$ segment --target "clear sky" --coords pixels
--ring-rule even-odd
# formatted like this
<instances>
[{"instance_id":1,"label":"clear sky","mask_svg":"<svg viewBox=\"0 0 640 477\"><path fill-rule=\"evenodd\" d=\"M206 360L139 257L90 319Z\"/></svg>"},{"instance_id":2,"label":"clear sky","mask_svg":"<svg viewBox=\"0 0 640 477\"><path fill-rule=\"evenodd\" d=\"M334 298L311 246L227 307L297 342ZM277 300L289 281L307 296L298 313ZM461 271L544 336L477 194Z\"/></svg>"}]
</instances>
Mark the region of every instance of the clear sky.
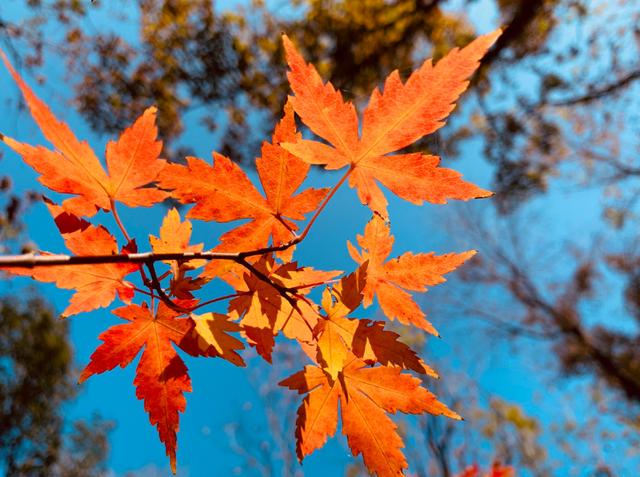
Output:
<instances>
[{"instance_id":1,"label":"clear sky","mask_svg":"<svg viewBox=\"0 0 640 477\"><path fill-rule=\"evenodd\" d=\"M256 357L249 359L249 366L257 366L262 371L250 380L248 371L218 359L197 359L185 357L195 390L187 396L187 408L181 419L178 441L178 475L192 477L233 475L241 459L229 446L225 426L232 422L243 422L243 431L259 440L269 433L257 387L262 379L271 375ZM548 385L546 371L515 357L509 346L487 337L481 329L468 328L468 321L463 325L453 316L444 317L430 312L428 293L422 301L430 318L443 335L443 339L429 344L424 358L429 362L438 358L442 363L438 368L445 381L450 367L452 372L469 365L477 354L491 355L473 371L486 395L499 395L523 405L528 413L545 421L565 410L547 404L541 407L536 400L539 390ZM108 463L115 476L144 469L150 475L170 475L168 461L155 429L151 426L132 385L136 362L123 370L119 368L88 380L77 400L65 410L69 419L88 418L95 413L118 424L110 439L111 450ZM325 269L352 270L354 265L344 244L360 233L369 217L369 210L360 205L353 190L344 187L335 197L295 255L301 263ZM393 231L396 236L394 256L406 251L443 253L475 248L482 254L482 244L470 243L455 233L453 222L456 206L415 206L392 198L390 204ZM38 87L32 77L27 80L60 117L69 123L79 137L89 141L100 154L109 138L96 136L65 101L72 95L66 86L61 65L52 60L45 69L48 79L45 87ZM599 198L593 191L567 193L553 189L544 201L556 199L554 208L545 210L540 223L555 228L562 222L563 235L584 230L596 219L582 217L572 212L591 205L597 209ZM0 70L1 103L10 113L0 115L0 131L17 139L41 144L42 137L28 114L15 108L18 91L6 72ZM118 321L108 311L103 310L72 317L71 334L77 366L83 366L99 342L97 335ZM343 437L339 436L322 449L306 459L303 469L311 477L340 475L351 459ZM25 218L29 236L36 244L51 251L65 250L52 221L43 206L34 206ZM481 144L471 142L464 147L463 159L449 165L462 172L467 179L489 188L492 170L482 159ZM142 250L148 245L146 238L149 233L156 234L165 209L157 206L154 210L124 211L123 217ZM0 164L1 170L12 175L17 191L32 189L42 190L33 172L7 150ZM208 137L196 125L187 123L183 142L192 146L200 157L209 158L214 143L201 139ZM194 241L213 247L215 237L223 228L214 224L194 223ZM487 2L480 2L468 13L486 32L496 26L493 11L485 9ZM58 310L64 309L70 294L51 285L36 286ZM329 186L337 179L335 174L313 171L308 185ZM0 283L3 292L19 294L31 283L26 279ZM467 206L471 214L491 214L491 204L485 200ZM356 313L361 317L378 317L378 310L374 307ZM459 349L474 349L480 341L486 352L476 349L467 356L458 356ZM439 287L456 287L454 280ZM548 387L545 392L551 394L561 392ZM104 223L115 232L108 217ZM276 377L285 378L288 372L277 373ZM534 201L532 208L542 208ZM293 444L292 428L289 438Z\"/></svg>"}]
</instances>

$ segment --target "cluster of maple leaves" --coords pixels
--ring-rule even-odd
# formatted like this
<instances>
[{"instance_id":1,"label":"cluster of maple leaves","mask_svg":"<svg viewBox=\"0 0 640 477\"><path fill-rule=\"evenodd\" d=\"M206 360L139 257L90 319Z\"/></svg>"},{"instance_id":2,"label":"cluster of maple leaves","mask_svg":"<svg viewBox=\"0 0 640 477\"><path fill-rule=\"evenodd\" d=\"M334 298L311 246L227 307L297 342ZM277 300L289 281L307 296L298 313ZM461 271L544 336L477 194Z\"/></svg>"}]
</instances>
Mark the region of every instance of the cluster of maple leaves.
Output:
<instances>
[{"instance_id":1,"label":"cluster of maple leaves","mask_svg":"<svg viewBox=\"0 0 640 477\"><path fill-rule=\"evenodd\" d=\"M366 466L379 476L400 476L408 465L401 451L404 443L388 413L426 413L461 419L421 385L421 380L406 371L437 376L384 322L350 317L360 306L369 307L376 298L386 318L438 334L409 292L421 292L444 281L444 276L470 258L475 251L437 255L430 253L407 253L390 259L393 242L385 196L378 184L411 203L444 203L449 199L488 197L490 193L462 180L458 172L437 166L440 158L418 152L397 153L442 126L485 52L499 36L499 31L480 37L462 49L453 50L435 65L429 59L404 82L396 71L387 78L382 91L375 88L360 122L355 107L308 65L285 35L284 45L290 69L288 77L293 92L270 142L264 143L256 165L263 192L257 189L238 165L225 156L213 153L213 163L189 156L184 164L167 163L160 158L162 143L157 139L156 108L150 108L106 148L106 170L88 144L78 139L28 87L3 54L2 58L21 91L34 119L54 149L29 145L1 135L1 139L39 173L39 181L54 192L72 195L60 204L45 200L71 255L33 254L3 265L4 272L27 276L75 291L63 315L67 316L109 306L118 297L125 305L112 311L124 322L106 330L79 380L128 364L143 350L134 381L136 392L165 446L174 473L176 468L176 433L192 382L177 347L192 356L219 357L244 367L240 352L247 343L269 362L277 334L298 342L311 363L279 384L304 395L296 423L297 455L301 459L320 447L337 431L339 408L343 432L354 455L362 454ZM338 188L347 181L373 215L354 245L348 242L348 251L356 263L356 271L345 275L338 271L319 271L293 262L293 252ZM118 215L117 206L146 207L162 202L170 197L189 207L184 221L176 209L168 210L157 237L149 236L150 252L141 253ZM222 222L246 221L220 236L213 250L190 243L192 226L188 219ZM345 172L331 189L306 189L298 193L313 163ZM226 281L233 290L231 294L206 300L197 297L198 291L214 278ZM123 239L120 243L105 226L93 223L108 213L114 218ZM303 139L296 127L296 115L320 140ZM227 314L200 311L214 302L228 300ZM323 286L320 305L314 302L309 293ZM299 223L311 214L301 232ZM159 275L156 265L167 269Z\"/></svg>"}]
</instances>

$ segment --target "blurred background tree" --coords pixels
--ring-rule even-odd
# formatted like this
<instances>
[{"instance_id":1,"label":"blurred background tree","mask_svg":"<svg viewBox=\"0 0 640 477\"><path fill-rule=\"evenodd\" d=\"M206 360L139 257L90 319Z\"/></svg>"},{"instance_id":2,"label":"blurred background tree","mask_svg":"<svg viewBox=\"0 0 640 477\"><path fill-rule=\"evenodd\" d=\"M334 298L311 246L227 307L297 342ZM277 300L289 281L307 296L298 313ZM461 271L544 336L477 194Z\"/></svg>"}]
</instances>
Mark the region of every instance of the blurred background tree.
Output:
<instances>
[{"instance_id":1,"label":"blurred background tree","mask_svg":"<svg viewBox=\"0 0 640 477\"><path fill-rule=\"evenodd\" d=\"M458 156L458 143L473 136L482 138L487 159L495 165L494 182L503 213L530 195L545 189L548 178L568 159L578 160L585 165L603 162L607 173L599 179L611 181L634 173L614 151L604 157L597 150L620 136L620 125L629 117L612 118L616 100L629 100L640 71L637 61L639 9L636 2L575 0L408 0L318 1L314 0L233 2L224 10L210 0L140 0L132 5L129 1L35 0L12 0L8 5L24 4L32 14L15 16L0 9L0 27L4 44L12 51L30 51L21 61L36 74L46 55L63 59L75 91L74 105L96 131L112 134L130 124L150 102L159 106L161 135L169 145L176 145L184 129L184 115L192 115L212 132L212 143L237 159L252 159L257 152L258 143L278 115L287 91L280 33L286 31L327 78L350 98L361 104L372 87L394 69L409 72L430 53L436 59L451 48L468 43L477 33L477 24L465 12L478 3L496 17L483 20L503 25L505 30L494 49L483 59L483 68L473 84L478 104L465 117L470 120L439 135L436 146L448 159ZM179 161L184 151L177 146L167 150ZM500 81L483 81L491 71Z\"/></svg>"},{"instance_id":2,"label":"blurred background tree","mask_svg":"<svg viewBox=\"0 0 640 477\"><path fill-rule=\"evenodd\" d=\"M425 415L414 418L399 419L399 429L408 445L406 451L412 475L419 477L455 477L471 466L490 467L491 462L508 462L520 470L530 470L533 477L553 476L547 454L540 441L541 428L537 420L527 416L519 406L494 397L487 407L478 397L478 387L469 376L454 373L446 379L456 389L446 387L444 382L435 382L431 379L425 379L425 385L470 420L471 426L460 426L454 421L444 420L436 416ZM290 394L282 392L277 383L286 372L296 370L301 358L299 349L285 343L277 349L274 359L276 366L267 366L257 360L251 366L250 379L264 402L266 427L261 416L256 419L254 405L250 402L245 403L237 419L226 426L230 447L243 460L236 473L245 476L268 477L302 477L304 468L299 465L290 438L291 431L294 427L299 400ZM345 470L345 477L357 477L370 475L360 459L355 459Z\"/></svg>"},{"instance_id":3,"label":"blurred background tree","mask_svg":"<svg viewBox=\"0 0 640 477\"><path fill-rule=\"evenodd\" d=\"M8 476L49 477L99 477L107 475L106 462L109 447L107 437L112 425L96 416L89 421L80 420L72 422L64 418L64 406L75 398L78 392L71 345L69 340L67 323L61 320L44 300L33 291L22 298L5 296L0 298L0 474ZM30 245L24 235L20 217L29 203L38 198L34 193L27 193L25 198L12 192L10 179L5 177L0 180L0 203L2 207L0 214L0 247L4 252L29 249Z\"/></svg>"},{"instance_id":4,"label":"blurred background tree","mask_svg":"<svg viewBox=\"0 0 640 477\"><path fill-rule=\"evenodd\" d=\"M469 143L481 148L493 182L495 213L473 220L461 213L469 244L480 249L479 257L464 275L467 285L454 290L454 316L488 322L491 338L542 350L554 369L567 378L587 377L592 414L610 416L630 449L637 443L640 396L640 281L637 233L640 166L638 162L638 91L640 76L640 3L632 1L582 0L316 0L229 2L221 5L209 0L94 0L13 0L0 6L0 37L7 50L37 80L46 81L41 72L47 62L62 62L73 90L73 104L97 133L111 134L125 127L150 104L158 105L166 156L178 162L188 151L184 124L199 124L209 135L212 147L238 160L251 161L278 114L287 92L279 33L286 31L320 71L358 105L367 101L366 93L394 68L406 74L430 54L437 58L454 46L465 45L483 27L504 26L504 33L484 62L458 112L447 127L421 144L449 161L462 158ZM569 436L597 442L612 427L588 423L582 428L569 418L557 426L559 450L569 453ZM553 467L543 458L530 465L519 453L496 450L497 457L542 475ZM586 465L591 475L616 475L626 462L605 463L589 445L592 459ZM544 231L534 212L556 210L560 221ZM583 217L589 227L563 232L563 217ZM566 194L591 192L587 208L575 201L564 204ZM425 435L433 424L412 422L406 431ZM497 420L495 402L483 411ZM454 472L470 461L457 460ZM482 464L495 456L483 455L477 462ZM12 215L10 201L4 215ZM441 465L438 475L448 475Z\"/></svg>"}]
</instances>

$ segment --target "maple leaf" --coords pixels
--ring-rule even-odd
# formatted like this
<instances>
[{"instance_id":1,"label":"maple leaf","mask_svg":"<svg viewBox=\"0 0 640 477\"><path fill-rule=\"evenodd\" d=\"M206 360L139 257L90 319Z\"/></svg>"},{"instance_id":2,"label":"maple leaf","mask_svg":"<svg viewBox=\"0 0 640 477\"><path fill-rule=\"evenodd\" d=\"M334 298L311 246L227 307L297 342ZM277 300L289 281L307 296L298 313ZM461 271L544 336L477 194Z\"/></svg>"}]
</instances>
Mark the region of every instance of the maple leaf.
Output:
<instances>
[{"instance_id":1,"label":"maple leaf","mask_svg":"<svg viewBox=\"0 0 640 477\"><path fill-rule=\"evenodd\" d=\"M187 220L182 222L178 211L173 207L164 218L160 230L160 237L149 235L149 240L154 253L196 253L203 251L203 244L189 245L192 231L192 224ZM172 294L181 299L193 299L192 292L203 286L208 281L202 277L194 278L186 276L187 271L203 266L207 261L203 260L178 261L164 261L171 266L172 276L170 288Z\"/></svg>"},{"instance_id":2,"label":"maple leaf","mask_svg":"<svg viewBox=\"0 0 640 477\"><path fill-rule=\"evenodd\" d=\"M202 315L191 314L191 317L195 324L194 330L198 337L199 349L205 349L212 347L216 350L217 355L231 362L237 366L246 366L243 360L235 351L244 349L243 343L227 333L234 332L241 332L241 327L236 323L230 321L228 316L216 313L206 313Z\"/></svg>"},{"instance_id":3,"label":"maple leaf","mask_svg":"<svg viewBox=\"0 0 640 477\"><path fill-rule=\"evenodd\" d=\"M515 477L515 469L510 466L503 466L497 461L492 464L492 469L483 476L485 477ZM463 472L459 473L456 477L480 477L480 470L477 464L473 464L475 465L468 466Z\"/></svg>"},{"instance_id":4,"label":"maple leaf","mask_svg":"<svg viewBox=\"0 0 640 477\"><path fill-rule=\"evenodd\" d=\"M437 373L424 363L410 347L398 340L399 335L384 328L384 323L363 319L347 318L347 315L356 309L362 301L362 290L365 285L366 265L360 267L356 272L345 277L330 290L325 290L323 294L322 306L326 314L325 318L319 320L314 331L318 337L317 341L318 361L334 380L351 353L369 364L377 363L409 369L438 378Z\"/></svg>"},{"instance_id":5,"label":"maple leaf","mask_svg":"<svg viewBox=\"0 0 640 477\"><path fill-rule=\"evenodd\" d=\"M92 354L89 363L81 373L79 382L83 382L91 376L108 371L118 366L125 367L144 349L136 370L135 382L137 399L142 399L152 425L156 426L162 443L170 460L172 471L176 473L176 457L177 433L179 425L179 413L186 409L185 392L191 392L191 383L186 366L171 343L191 355L220 356L236 364L244 365L241 358L233 351L240 348L236 339L220 335L226 330L235 331L233 324L223 324L219 318L206 319L206 328L215 329L215 340L202 342L202 334L195 334L194 321L188 318L179 318L177 313L160 302L155 318L146 305L130 305L112 311L116 315L128 322L113 326L99 336L103 342Z\"/></svg>"},{"instance_id":6,"label":"maple leaf","mask_svg":"<svg viewBox=\"0 0 640 477\"><path fill-rule=\"evenodd\" d=\"M324 290L322 298L322 307L326 315L326 319L319 319L313 334L318 336L317 343L318 360L333 379L337 378L338 374L343 368L348 357L358 320L346 320L346 315L358 308L362 300L362 292L365 282L366 265L359 267L357 271L341 279L339 283L332 287Z\"/></svg>"},{"instance_id":7,"label":"maple leaf","mask_svg":"<svg viewBox=\"0 0 640 477\"><path fill-rule=\"evenodd\" d=\"M449 199L467 200L492 194L462 180L458 172L439 167L439 157L401 151L443 125L485 52L498 37L499 31L478 38L462 50L455 49L434 66L429 59L403 83L397 71L388 76L383 90L374 89L360 125L356 111L330 83L324 83L313 66L306 63L285 35L284 41L293 93L269 142L264 142L256 166L262 193L242 170L226 156L213 153L214 164L189 156L186 165L168 164L159 157L163 144L157 140L156 108L148 108L117 140L107 143L105 168L87 143L79 140L30 89L0 50L0 56L18 85L37 125L54 149L25 144L0 134L0 138L40 174L39 181L54 191L75 196L58 205L47 203L68 249L77 256L126 255L138 251L114 210L116 201L132 207L149 206L171 196L192 207L185 217L222 222L245 221L221 236L215 252L253 251L208 262L191 258L204 247L190 244L192 227L174 208L166 213L158 237L148 236L154 253L183 253L185 259L166 261L171 270L170 292L165 293L162 282L169 273L156 277L152 254L135 257L150 264L153 284L141 273L149 292L137 289L123 278L141 267L134 263L109 263L26 268L6 267L1 270L58 285L75 291L65 316L110 305L118 294L127 305L113 312L127 322L107 329L79 380L128 364L141 352L134 384L152 425L156 427L174 473L180 413L186 409L185 393L191 391L190 376L177 348L193 356L221 357L240 367L246 365L238 352L245 347L232 333L238 333L269 362L278 333L296 341L314 364L279 383L304 395L296 422L297 454L300 460L323 444L337 429L339 407L343 431L354 455L362 454L366 467L379 476L398 476L407 467L402 440L388 413L428 413L460 419L404 369L438 377L395 333L382 322L348 317L361 305L370 306L375 295L386 316L437 334L408 291L422 291L445 280L443 275L459 266L476 252L443 255L406 253L388 261L394 240L387 223L387 202L379 184L411 203L444 203ZM305 237L320 210L346 179L375 214L358 240L360 252L348 242L350 255L360 264L357 270L324 290L321 308L306 296L314 287L327 284L342 272L314 270L291 261L295 243ZM201 303L207 305L230 297L229 316L217 313L185 314L174 310L197 309L193 293L215 276L234 286L236 293ZM310 188L298 193L313 163L329 169L349 168L332 190ZM90 224L80 216L93 216L100 208L111 211L129 243L119 251L116 240L105 227ZM161 299L155 312L146 305L130 305L135 290ZM323 142L304 140L296 129L294 111ZM488 477L512 477L511 468L495 464ZM317 211L300 237L297 222ZM207 263L199 277L187 275Z\"/></svg>"},{"instance_id":8,"label":"maple leaf","mask_svg":"<svg viewBox=\"0 0 640 477\"><path fill-rule=\"evenodd\" d=\"M284 117L276 128L271 143L263 142L261 156L256 162L259 177L266 196L262 196L239 166L223 155L215 153L213 166L198 158L188 157L186 166L169 164L159 176L159 185L172 191L172 196L185 204L195 204L186 216L190 218L227 222L242 219L251 219L246 223L233 229L219 237L223 245L215 251L238 251L258 249L267 245L270 237L274 246L282 245L292 240L294 231L299 227L291 220L303 220L306 213L315 210L326 194L326 189L307 189L299 193L295 193L307 176L309 165L280 147L280 141L295 141L299 136L296 132L292 108L286 105Z\"/></svg>"},{"instance_id":9,"label":"maple leaf","mask_svg":"<svg viewBox=\"0 0 640 477\"><path fill-rule=\"evenodd\" d=\"M61 288L75 291L68 306L61 315L65 317L111 305L117 294L126 304L133 298L134 292L133 285L124 280L125 276L139 269L139 265L130 263L115 263L113 264L76 265L60 265L28 269L24 268L6 267L0 269L13 275L30 276L36 280L55 284ZM63 237L66 246L74 255L110 255L119 254L116 239L102 226L94 226L76 216L66 212L59 206L49 202L47 204ZM135 244L131 242L121 253L135 252Z\"/></svg>"},{"instance_id":10,"label":"maple leaf","mask_svg":"<svg viewBox=\"0 0 640 477\"><path fill-rule=\"evenodd\" d=\"M510 466L503 466L500 462L496 461L492 465L490 472L486 474L486 477L515 477L515 469Z\"/></svg>"},{"instance_id":11,"label":"maple leaf","mask_svg":"<svg viewBox=\"0 0 640 477\"><path fill-rule=\"evenodd\" d=\"M333 316L325 320L320 320L316 328L316 332L319 336L318 343L319 362L323 364L323 368L334 378L345 361L347 356L351 353L369 364L379 363L388 366L397 366L404 369L408 369L437 378L438 374L431 368L406 344L398 340L399 334L386 329L383 322L337 316Z\"/></svg>"},{"instance_id":12,"label":"maple leaf","mask_svg":"<svg viewBox=\"0 0 640 477\"><path fill-rule=\"evenodd\" d=\"M415 414L426 412L436 415L443 415L456 419L461 418L436 399L434 395L420 385L420 380L401 372L401 368L384 366L367 367L363 361L351 356L337 379L333 379L318 366L309 366L279 383L301 394L307 394L298 410L296 423L297 455L300 460L324 444L328 437L335 435L338 418L338 400L340 402L343 434L347 436L348 443L354 455L362 454L365 464L370 471L381 477L402 475L402 470L407 467L406 459L400 450L403 445L396 426L386 413L400 412Z\"/></svg>"},{"instance_id":13,"label":"maple leaf","mask_svg":"<svg viewBox=\"0 0 640 477\"><path fill-rule=\"evenodd\" d=\"M54 151L41 146L36 147L19 142L7 136L0 135L2 141L23 157L26 163L41 174L38 181L55 192L78 195L63 202L63 207L70 212L82 216L93 216L99 207L107 211L111 210L113 201L119 201L129 206L149 206L165 199L168 194L153 187L144 187L153 182L166 163L158 158L163 144L157 140L156 107L148 108L120 137L118 141L108 143L106 150L107 173L91 148L85 141L79 141L65 123L57 119L44 102L37 97L11 65L4 53L0 49L0 56L19 87L35 121L46 139L55 147Z\"/></svg>"},{"instance_id":14,"label":"maple leaf","mask_svg":"<svg viewBox=\"0 0 640 477\"><path fill-rule=\"evenodd\" d=\"M242 326L242 333L249 345L255 347L257 353L269 363L272 363L272 355L275 344L275 337L273 329L268 327L246 326Z\"/></svg>"},{"instance_id":15,"label":"maple leaf","mask_svg":"<svg viewBox=\"0 0 640 477\"><path fill-rule=\"evenodd\" d=\"M434 66L429 58L403 84L397 70L390 74L385 83L383 93L375 89L364 112L361 138L359 134L358 116L353 105L344 101L341 94L329 83L324 83L313 65L306 63L285 34L283 40L290 71L288 75L290 85L295 95L289 99L297 113L310 130L330 144L309 140L283 143L284 148L311 164L323 164L328 170L350 166L349 185L357 189L361 202L386 219L387 215L387 201L376 182L380 182L401 198L419 205L425 201L444 204L449 198L465 200L490 196L490 192L462 180L460 174L452 170L438 167L439 157L416 153L388 156L436 130L444 124L444 120L454 107L455 102L468 85L468 79L478 67L481 58L501 33L498 31L479 37L463 49L454 49Z\"/></svg>"},{"instance_id":16,"label":"maple leaf","mask_svg":"<svg viewBox=\"0 0 640 477\"><path fill-rule=\"evenodd\" d=\"M236 290L240 295L229 302L229 312L232 317L241 318L240 322L247 336L257 349L266 360L270 362L273 343L273 336L282 331L287 338L305 342L313 341L313 330L317 323L318 317L317 307L309 299L292 298L293 303L283 297L280 291L254 274L246 272L243 277L244 284L239 284ZM264 257L255 264L255 268L281 287L291 289L298 288L299 296L307 294L312 286L317 286L339 275L341 271L319 271L309 267L298 267L296 261L280 265L275 263L272 257Z\"/></svg>"},{"instance_id":17,"label":"maple leaf","mask_svg":"<svg viewBox=\"0 0 640 477\"><path fill-rule=\"evenodd\" d=\"M461 253L450 253L438 256L432 253L415 254L408 252L398 257L385 262L391 251L394 240L389 227L380 217L374 216L366 226L364 235L358 235L357 240L363 251L359 252L351 243L347 242L350 254L357 263L368 262L366 284L363 290L363 303L365 307L370 306L375 295L385 315L392 320L396 319L402 323L414 325L435 335L438 333L429 321L425 320L425 315L406 290L426 292L428 286L433 286L445 281L443 275L455 269L475 254L474 250Z\"/></svg>"}]
</instances>

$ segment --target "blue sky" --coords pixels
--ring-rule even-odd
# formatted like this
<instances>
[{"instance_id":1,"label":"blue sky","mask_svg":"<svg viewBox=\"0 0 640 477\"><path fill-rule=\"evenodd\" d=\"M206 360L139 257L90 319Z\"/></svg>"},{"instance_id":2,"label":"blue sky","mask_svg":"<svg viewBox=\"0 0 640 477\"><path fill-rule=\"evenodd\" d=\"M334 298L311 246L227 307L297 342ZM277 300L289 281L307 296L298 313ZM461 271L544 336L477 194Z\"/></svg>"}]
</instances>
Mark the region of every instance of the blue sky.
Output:
<instances>
[{"instance_id":1,"label":"blue sky","mask_svg":"<svg viewBox=\"0 0 640 477\"><path fill-rule=\"evenodd\" d=\"M187 411L182 415L178 440L178 475L194 477L234 475L242 459L231 451L224 428L229 422L242 422L246 432L259 438L269 432L257 388L260 379L248 379L248 371L221 360L186 358L195 391L187 396ZM483 327L471 327L454 314L439 315L431 311L438 293L431 292L420 299L430 318L443 335L443 340L430 340L424 357L429 362L437 359L444 380L449 372L464 370L476 379L485 396L498 395L522 405L527 412L547 423L566 412L567 402L557 402L575 383L552 385L546 361L514 356L512 345L488 335ZM70 420L89 417L95 412L117 424L110 438L111 450L108 464L115 476L142 469L150 475L169 475L168 461L132 385L136 363L123 370L119 369L90 379L77 398L64 412ZM345 187L338 192L295 255L302 264L327 269L351 270L354 264L347 254L345 243L361 234L370 212L360 205L354 191ZM391 198L392 230L396 237L394 256L406 251L443 253L475 248L482 254L483 243L471 243L455 230L456 206L416 206ZM537 226L554 232L553 241L590 232L600 226L596 216L575 213L585 209L600 210L601 195L592 189L570 192L552 187L548 195L531 203L530 210L542 212ZM79 138L89 140L97 153L101 153L108 138L96 136L66 102L71 95L60 64L51 60L44 69L48 80L45 87L37 87L32 77L27 80L60 118L68 122ZM71 335L77 366L83 366L99 342L98 334L117 321L108 311L101 310L71 318ZM42 143L42 137L27 112L16 112L17 89L6 72L0 71L2 103L11 113L0 116L0 132L33 143ZM308 476L339 475L351 460L342 435L305 460L303 469ZM34 206L25 218L29 237L42 248L53 251L65 249L44 206ZM482 159L481 143L471 141L464 146L461 160L449 165L462 172L468 180L489 188L492 170ZM147 234L156 234L165 209L158 207L152 210L123 211L123 219L143 250L147 244ZM17 192L30 189L42 190L36 180L36 175L8 150L0 163L3 173L12 174ZM199 157L208 159L215 144L197 125L188 123L182 142L193 147ZM493 29L497 21L495 11L487 8L488 2L479 2L467 13L483 32ZM214 238L223 227L214 224L194 223L194 241L214 246ZM48 285L36 286L58 310L64 309L70 294ZM337 180L337 174L312 171L307 186L329 186ZM473 215L490 216L493 210L490 202L483 199L465 207ZM21 279L1 283L2 291L18 294L31 283ZM378 317L378 310L373 307L356 314L361 317ZM9 2L9 14L21 15L16 2ZM258 366L267 377L265 366L253 357L248 364ZM583 399L570 402L575 410L587 405ZM101 213L105 225L115 232L112 220ZM454 280L439 286L441 290L456 286ZM541 388L545 395L541 406L539 397ZM278 378L285 378L289 370L283 370ZM249 171L255 184L255 173ZM553 209L544 205L554 203ZM293 429L289 438L293 443Z\"/></svg>"}]
</instances>

